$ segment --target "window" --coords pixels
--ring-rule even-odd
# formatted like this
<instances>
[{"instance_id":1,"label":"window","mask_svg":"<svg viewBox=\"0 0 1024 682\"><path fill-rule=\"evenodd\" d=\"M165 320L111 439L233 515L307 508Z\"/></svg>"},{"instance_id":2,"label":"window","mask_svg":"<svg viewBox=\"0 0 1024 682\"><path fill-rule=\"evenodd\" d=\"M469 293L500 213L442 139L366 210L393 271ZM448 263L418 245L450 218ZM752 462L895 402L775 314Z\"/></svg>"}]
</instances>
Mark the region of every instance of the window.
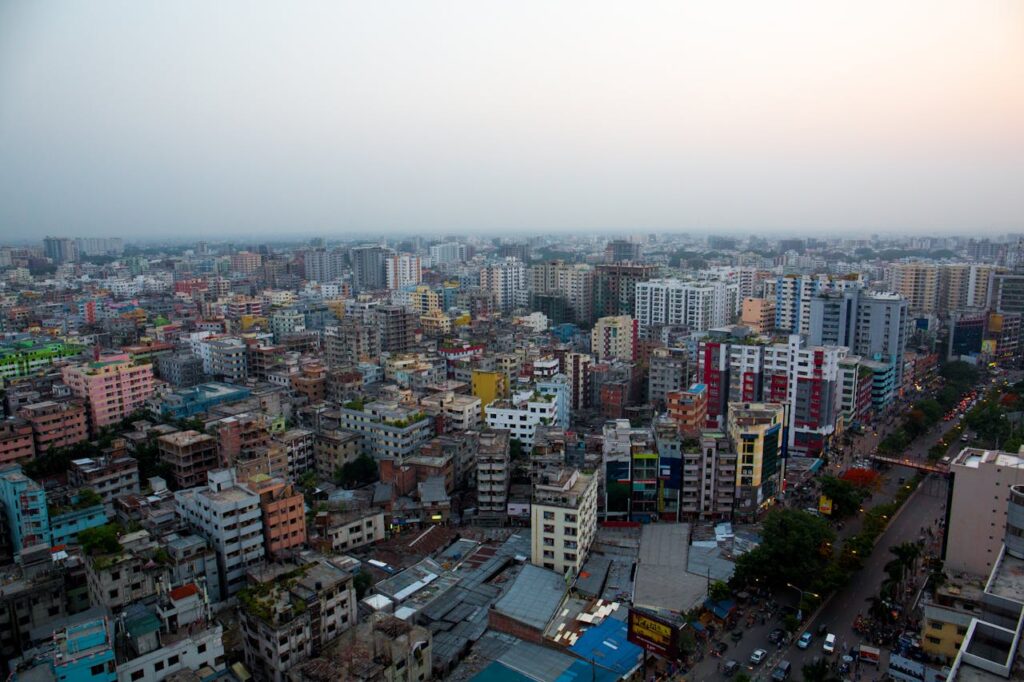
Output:
<instances>
[{"instance_id":1,"label":"window","mask_svg":"<svg viewBox=\"0 0 1024 682\"><path fill-rule=\"evenodd\" d=\"M145 669L141 669L136 671L132 672L130 679L134 682L142 679L145 675Z\"/></svg>"},{"instance_id":2,"label":"window","mask_svg":"<svg viewBox=\"0 0 1024 682\"><path fill-rule=\"evenodd\" d=\"M179 662L179 655L175 655L168 658L168 665L171 666L177 665Z\"/></svg>"},{"instance_id":3,"label":"window","mask_svg":"<svg viewBox=\"0 0 1024 682\"><path fill-rule=\"evenodd\" d=\"M198 645L197 650L198 653L205 653L207 649L207 645L204 643L202 643Z\"/></svg>"},{"instance_id":4,"label":"window","mask_svg":"<svg viewBox=\"0 0 1024 682\"><path fill-rule=\"evenodd\" d=\"M104 664L99 664L97 665L91 666L90 670L90 674L93 676L103 675L104 671Z\"/></svg>"},{"instance_id":5,"label":"window","mask_svg":"<svg viewBox=\"0 0 1024 682\"><path fill-rule=\"evenodd\" d=\"M163 670L165 666L165 665L164 661L157 661L154 666L154 670L158 672Z\"/></svg>"}]
</instances>

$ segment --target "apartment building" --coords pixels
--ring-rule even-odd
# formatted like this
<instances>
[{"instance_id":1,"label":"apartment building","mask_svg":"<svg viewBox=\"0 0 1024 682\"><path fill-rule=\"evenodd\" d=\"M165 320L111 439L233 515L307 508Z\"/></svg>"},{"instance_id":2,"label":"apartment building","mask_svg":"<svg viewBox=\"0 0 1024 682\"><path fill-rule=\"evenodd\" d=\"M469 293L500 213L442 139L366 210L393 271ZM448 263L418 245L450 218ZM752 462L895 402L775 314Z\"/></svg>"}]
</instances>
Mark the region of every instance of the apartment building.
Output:
<instances>
[{"instance_id":1,"label":"apartment building","mask_svg":"<svg viewBox=\"0 0 1024 682\"><path fill-rule=\"evenodd\" d=\"M85 406L77 402L44 401L23 407L17 414L30 424L36 453L44 453L55 447L68 447L88 439L88 426ZM0 462L4 458L0 453Z\"/></svg>"},{"instance_id":2,"label":"apartment building","mask_svg":"<svg viewBox=\"0 0 1024 682\"><path fill-rule=\"evenodd\" d=\"M324 554L337 554L385 540L384 510L374 509L363 510L341 511L330 510L318 512L314 519L315 537L311 538L311 543Z\"/></svg>"},{"instance_id":3,"label":"apartment building","mask_svg":"<svg viewBox=\"0 0 1024 682\"><path fill-rule=\"evenodd\" d=\"M695 436L699 434L706 426L708 408L708 394L705 384L695 384L685 391L672 391L667 394L667 416L676 426L680 434Z\"/></svg>"},{"instance_id":4,"label":"apartment building","mask_svg":"<svg viewBox=\"0 0 1024 682\"><path fill-rule=\"evenodd\" d=\"M480 269L480 286L494 295L495 303L500 310L507 312L526 304L529 295L526 266L518 259L510 257L496 263L489 264Z\"/></svg>"},{"instance_id":5,"label":"apartment building","mask_svg":"<svg viewBox=\"0 0 1024 682\"><path fill-rule=\"evenodd\" d=\"M164 571L152 559L159 546L144 529L122 535L119 539L120 547L116 552L91 555L86 559L86 572L90 603L97 606L104 606L112 611L117 612L138 601L154 596L157 591L157 585Z\"/></svg>"},{"instance_id":6,"label":"apartment building","mask_svg":"<svg viewBox=\"0 0 1024 682\"><path fill-rule=\"evenodd\" d=\"M745 517L750 518L769 506L781 491L785 473L784 446L783 434L786 407L779 403L729 403L726 431L738 455L736 478L737 512Z\"/></svg>"},{"instance_id":7,"label":"apartment building","mask_svg":"<svg viewBox=\"0 0 1024 682\"><path fill-rule=\"evenodd\" d=\"M916 313L935 313L939 306L940 280L940 266L933 263L910 262L896 264L891 267L889 274L889 284L891 290L901 295L908 303L910 310Z\"/></svg>"},{"instance_id":8,"label":"apartment building","mask_svg":"<svg viewBox=\"0 0 1024 682\"><path fill-rule=\"evenodd\" d=\"M149 364L133 365L126 353L107 353L100 355L96 361L84 364L62 367L62 379L75 396L84 399L91 431L95 435L104 427L120 421L144 408L154 389L153 367Z\"/></svg>"},{"instance_id":9,"label":"apartment building","mask_svg":"<svg viewBox=\"0 0 1024 682\"><path fill-rule=\"evenodd\" d=\"M481 423L481 411L482 401L478 397L456 393L452 391L439 391L433 394L420 399L420 406L429 414L442 415L445 421L446 431L462 431L479 430Z\"/></svg>"},{"instance_id":10,"label":"apartment building","mask_svg":"<svg viewBox=\"0 0 1024 682\"><path fill-rule=\"evenodd\" d=\"M978 576L988 576L997 560L1006 530L1006 512L1011 486L1024 484L1024 457L1014 453L973 448L965 448L950 461L952 488L951 500L946 509L946 531L943 560L944 570Z\"/></svg>"},{"instance_id":11,"label":"apartment building","mask_svg":"<svg viewBox=\"0 0 1024 682\"><path fill-rule=\"evenodd\" d=\"M395 353L408 351L413 347L416 341L416 330L418 326L418 316L416 312L404 306L392 305L381 305L374 309L374 322L377 327L379 335L381 352Z\"/></svg>"},{"instance_id":12,"label":"apartment building","mask_svg":"<svg viewBox=\"0 0 1024 682\"><path fill-rule=\"evenodd\" d=\"M568 393L568 382L562 374L547 382L538 382L531 388L515 392L509 400L499 400L487 405L485 422L489 428L509 431L510 437L521 442L527 452L532 448L538 425L554 426L564 429L569 428Z\"/></svg>"},{"instance_id":13,"label":"apartment building","mask_svg":"<svg viewBox=\"0 0 1024 682\"><path fill-rule=\"evenodd\" d=\"M202 360L191 353L185 352L161 354L157 359L157 370L160 378L175 387L186 388L202 382L204 377Z\"/></svg>"},{"instance_id":14,"label":"apartment building","mask_svg":"<svg viewBox=\"0 0 1024 682\"><path fill-rule=\"evenodd\" d=\"M306 472L315 468L315 455L314 451L315 435L313 431L305 429L293 428L272 438L279 443L286 449L288 460L288 477L294 480Z\"/></svg>"},{"instance_id":15,"label":"apartment building","mask_svg":"<svg viewBox=\"0 0 1024 682\"><path fill-rule=\"evenodd\" d=\"M356 594L352 575L323 558L277 575L271 575L239 592L239 617L246 668L258 679L279 682L290 679L288 672L317 654L357 622Z\"/></svg>"},{"instance_id":16,"label":"apartment building","mask_svg":"<svg viewBox=\"0 0 1024 682\"><path fill-rule=\"evenodd\" d=\"M381 352L381 339L379 325L367 323L356 317L344 317L337 325L325 327L323 334L323 349L324 359L329 367L350 367L365 361L377 361Z\"/></svg>"},{"instance_id":17,"label":"apartment building","mask_svg":"<svg viewBox=\"0 0 1024 682\"><path fill-rule=\"evenodd\" d=\"M332 481L336 472L346 464L353 461L363 452L362 435L353 432L340 430L321 430L316 433L314 440L314 454L316 470L318 477Z\"/></svg>"},{"instance_id":18,"label":"apartment building","mask_svg":"<svg viewBox=\"0 0 1024 682\"><path fill-rule=\"evenodd\" d=\"M259 474L250 478L243 486L259 497L266 555L271 560L278 559L305 545L307 538L304 497L294 484L283 479Z\"/></svg>"},{"instance_id":19,"label":"apartment building","mask_svg":"<svg viewBox=\"0 0 1024 682\"><path fill-rule=\"evenodd\" d=\"M238 485L234 470L223 469L207 472L207 486L176 491L175 502L179 517L199 535L211 543L217 556L221 594L226 598L235 594L246 584L246 570L263 562L265 555L262 516L259 496L247 489Z\"/></svg>"},{"instance_id":20,"label":"apartment building","mask_svg":"<svg viewBox=\"0 0 1024 682\"><path fill-rule=\"evenodd\" d=\"M135 458L123 455L119 456L111 454L93 458L84 458L72 460L67 471L69 485L78 488L87 488L96 492L102 499L109 516L113 516L115 499L130 494L138 494L140 490L138 463Z\"/></svg>"},{"instance_id":21,"label":"apartment building","mask_svg":"<svg viewBox=\"0 0 1024 682\"><path fill-rule=\"evenodd\" d=\"M639 340L637 321L629 316L623 315L619 316L600 318L595 324L591 332L591 352L597 361L606 361L612 359L618 359L626 361L636 361Z\"/></svg>"},{"instance_id":22,"label":"apartment building","mask_svg":"<svg viewBox=\"0 0 1024 682\"><path fill-rule=\"evenodd\" d=\"M385 260L385 269L386 289L395 290L408 286L415 286L421 282L422 274L421 260L419 256L408 254L392 254Z\"/></svg>"},{"instance_id":23,"label":"apartment building","mask_svg":"<svg viewBox=\"0 0 1024 682\"><path fill-rule=\"evenodd\" d=\"M10 419L0 422L0 466L12 463L24 462L33 459L35 455L35 450L32 425L22 419Z\"/></svg>"},{"instance_id":24,"label":"apartment building","mask_svg":"<svg viewBox=\"0 0 1024 682\"><path fill-rule=\"evenodd\" d=\"M394 458L400 461L415 452L419 447L433 436L434 427L433 422L424 413L403 408L392 402L378 401L364 404L350 403L338 409L340 429L362 434L363 451L377 459Z\"/></svg>"},{"instance_id":25,"label":"apartment building","mask_svg":"<svg viewBox=\"0 0 1024 682\"><path fill-rule=\"evenodd\" d=\"M178 488L188 488L202 484L207 479L207 473L219 466L217 440L211 436L192 430L186 430L165 435L156 439L161 460L169 467L170 473Z\"/></svg>"},{"instance_id":26,"label":"apartment building","mask_svg":"<svg viewBox=\"0 0 1024 682\"><path fill-rule=\"evenodd\" d=\"M770 336L775 332L775 300L770 298L759 298L749 297L743 299L740 324L749 327L754 334Z\"/></svg>"},{"instance_id":27,"label":"apartment building","mask_svg":"<svg viewBox=\"0 0 1024 682\"><path fill-rule=\"evenodd\" d=\"M688 386L689 374L689 357L684 348L663 348L659 347L652 350L649 357L648 388L648 403L658 408L665 405L668 393L684 390Z\"/></svg>"},{"instance_id":28,"label":"apartment building","mask_svg":"<svg viewBox=\"0 0 1024 682\"><path fill-rule=\"evenodd\" d=\"M599 264L595 266L593 285L594 297L593 313L595 317L624 315L635 316L637 307L637 284L656 278L660 266L653 264L621 262L623 263Z\"/></svg>"},{"instance_id":29,"label":"apartment building","mask_svg":"<svg viewBox=\"0 0 1024 682\"><path fill-rule=\"evenodd\" d=\"M646 337L648 328L657 325L683 325L692 332L699 332L733 322L740 309L741 300L738 295L738 283L720 280L699 282L674 279L659 279L637 283L636 287L635 314L641 335Z\"/></svg>"},{"instance_id":30,"label":"apartment building","mask_svg":"<svg viewBox=\"0 0 1024 682\"><path fill-rule=\"evenodd\" d=\"M597 499L598 481L596 475L583 473L575 469L556 468L544 472L534 484L531 503L531 562L538 566L573 576L577 575L587 558L597 527Z\"/></svg>"},{"instance_id":31,"label":"apartment building","mask_svg":"<svg viewBox=\"0 0 1024 682\"><path fill-rule=\"evenodd\" d=\"M40 485L23 474L20 464L0 465L0 504L2 504L12 550L15 557L24 549L40 544L50 547L50 531L48 507L45 492Z\"/></svg>"},{"instance_id":32,"label":"apartment building","mask_svg":"<svg viewBox=\"0 0 1024 682\"><path fill-rule=\"evenodd\" d=\"M480 433L476 468L477 498L479 512L482 517L504 518L507 513L508 493L511 481L509 432L488 430Z\"/></svg>"}]
</instances>

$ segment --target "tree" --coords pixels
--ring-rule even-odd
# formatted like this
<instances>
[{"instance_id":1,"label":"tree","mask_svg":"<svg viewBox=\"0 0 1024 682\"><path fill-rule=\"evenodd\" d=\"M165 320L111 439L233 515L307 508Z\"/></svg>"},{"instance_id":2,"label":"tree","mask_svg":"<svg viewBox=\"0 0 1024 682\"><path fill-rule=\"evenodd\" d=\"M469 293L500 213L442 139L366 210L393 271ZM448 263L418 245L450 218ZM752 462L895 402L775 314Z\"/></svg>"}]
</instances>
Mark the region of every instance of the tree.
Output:
<instances>
[{"instance_id":1,"label":"tree","mask_svg":"<svg viewBox=\"0 0 1024 682\"><path fill-rule=\"evenodd\" d=\"M76 508L83 509L99 505L103 503L103 499L98 493L91 489L88 488L84 488L79 490L75 504Z\"/></svg>"},{"instance_id":2,"label":"tree","mask_svg":"<svg viewBox=\"0 0 1024 682\"><path fill-rule=\"evenodd\" d=\"M119 527L115 524L106 524L101 526L85 529L78 534L78 541L84 552L89 555L98 554L109 554L119 551L121 547L118 537Z\"/></svg>"},{"instance_id":3,"label":"tree","mask_svg":"<svg viewBox=\"0 0 1024 682\"><path fill-rule=\"evenodd\" d=\"M731 583L735 588L758 584L769 587L780 588L790 583L807 586L808 582L823 571L829 560L829 554L821 551L834 541L835 535L825 520L803 511L776 508L766 516L762 525L762 542L758 547L740 556L736 562L736 567Z\"/></svg>"},{"instance_id":4,"label":"tree","mask_svg":"<svg viewBox=\"0 0 1024 682\"><path fill-rule=\"evenodd\" d=\"M832 673L827 659L822 658L806 664L801 668L803 682L841 682L839 678Z\"/></svg>"},{"instance_id":5,"label":"tree","mask_svg":"<svg viewBox=\"0 0 1024 682\"><path fill-rule=\"evenodd\" d=\"M336 476L336 483L346 488L352 488L372 482L378 478L377 464L374 459L365 453L361 453L355 460L345 463L338 472Z\"/></svg>"},{"instance_id":6,"label":"tree","mask_svg":"<svg viewBox=\"0 0 1024 682\"><path fill-rule=\"evenodd\" d=\"M711 584L709 591L709 595L716 603L731 598L732 592L728 585L724 581L717 580Z\"/></svg>"},{"instance_id":7,"label":"tree","mask_svg":"<svg viewBox=\"0 0 1024 682\"><path fill-rule=\"evenodd\" d=\"M857 512L866 494L865 490L857 487L850 481L829 476L824 476L821 482L821 493L833 500L832 514L833 518L844 518Z\"/></svg>"},{"instance_id":8,"label":"tree","mask_svg":"<svg viewBox=\"0 0 1024 682\"><path fill-rule=\"evenodd\" d=\"M962 361L953 361L945 364L940 370L940 375L950 384L957 385L965 388L977 383L979 374L977 368L970 364Z\"/></svg>"}]
</instances>

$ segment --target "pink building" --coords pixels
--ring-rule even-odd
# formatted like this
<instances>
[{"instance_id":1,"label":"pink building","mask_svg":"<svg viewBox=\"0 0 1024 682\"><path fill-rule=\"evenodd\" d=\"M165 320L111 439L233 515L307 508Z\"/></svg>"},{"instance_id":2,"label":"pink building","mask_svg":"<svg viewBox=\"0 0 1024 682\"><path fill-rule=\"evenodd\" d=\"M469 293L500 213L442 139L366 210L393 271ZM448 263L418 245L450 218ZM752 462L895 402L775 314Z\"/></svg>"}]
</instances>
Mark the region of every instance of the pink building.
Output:
<instances>
[{"instance_id":1,"label":"pink building","mask_svg":"<svg viewBox=\"0 0 1024 682\"><path fill-rule=\"evenodd\" d=\"M0 466L13 462L30 460L35 456L35 451L31 426L23 420L5 420L0 423Z\"/></svg>"},{"instance_id":2,"label":"pink building","mask_svg":"<svg viewBox=\"0 0 1024 682\"><path fill-rule=\"evenodd\" d=\"M144 406L154 389L154 378L151 364L133 365L127 353L104 353L95 361L79 365L64 367L62 371L64 381L75 395L85 400L91 430L94 435L103 427L118 422Z\"/></svg>"}]
</instances>

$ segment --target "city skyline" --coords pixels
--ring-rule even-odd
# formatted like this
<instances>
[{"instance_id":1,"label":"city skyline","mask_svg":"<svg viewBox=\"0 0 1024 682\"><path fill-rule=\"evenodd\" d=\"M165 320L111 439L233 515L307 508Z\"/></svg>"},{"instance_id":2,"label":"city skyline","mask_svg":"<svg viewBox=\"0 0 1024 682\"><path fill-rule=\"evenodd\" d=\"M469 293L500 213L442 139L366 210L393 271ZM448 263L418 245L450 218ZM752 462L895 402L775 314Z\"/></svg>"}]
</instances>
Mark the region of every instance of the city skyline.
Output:
<instances>
[{"instance_id":1,"label":"city skyline","mask_svg":"<svg viewBox=\"0 0 1024 682\"><path fill-rule=\"evenodd\" d=\"M241 5L90 3L88 10L69 4L6 4L0 11L0 235L8 240L38 233L140 237L278 236L282 232L332 237L431 232L489 233L498 236L578 231L613 232L826 233L839 230L887 234L996 234L1020 230L1024 191L1024 8L1017 3L923 2L859 3L855 10L804 2L705 4L655 3L627 10L611 3L485 7L470 2L442 9L396 2L344 7L315 2L280 13L267 3Z\"/></svg>"}]
</instances>

